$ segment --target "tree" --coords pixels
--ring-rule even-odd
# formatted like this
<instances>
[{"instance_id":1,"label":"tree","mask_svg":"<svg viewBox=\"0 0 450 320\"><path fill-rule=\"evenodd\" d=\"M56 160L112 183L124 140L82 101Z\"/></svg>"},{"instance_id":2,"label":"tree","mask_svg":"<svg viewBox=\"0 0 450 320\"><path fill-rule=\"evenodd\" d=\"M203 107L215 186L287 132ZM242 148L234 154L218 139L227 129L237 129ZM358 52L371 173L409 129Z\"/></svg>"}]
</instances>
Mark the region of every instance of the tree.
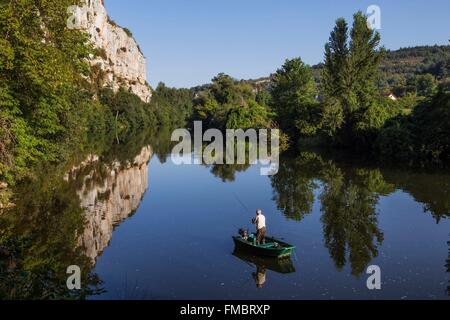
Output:
<instances>
[{"instance_id":1,"label":"tree","mask_svg":"<svg viewBox=\"0 0 450 320\"><path fill-rule=\"evenodd\" d=\"M263 106L267 106L271 105L271 101L272 97L269 91L265 89L258 91L256 95L256 102L261 105Z\"/></svg>"},{"instance_id":2,"label":"tree","mask_svg":"<svg viewBox=\"0 0 450 320\"><path fill-rule=\"evenodd\" d=\"M434 162L448 162L450 159L450 92L439 91L436 95L425 100L415 107L412 113L401 116L386 123L376 141L379 154L387 159L431 161Z\"/></svg>"},{"instance_id":3,"label":"tree","mask_svg":"<svg viewBox=\"0 0 450 320\"><path fill-rule=\"evenodd\" d=\"M379 67L384 56L385 52L383 48L379 49L381 37L379 33L368 27L367 23L367 19L360 11L354 15L354 23L351 31L350 52L349 61L350 59L350 79L349 84L351 91L355 94L357 103L356 108L366 106L376 99L378 95L376 84L379 77Z\"/></svg>"},{"instance_id":4,"label":"tree","mask_svg":"<svg viewBox=\"0 0 450 320\"><path fill-rule=\"evenodd\" d=\"M135 133L138 129L142 129L148 127L153 127L157 125L156 121L156 117L154 114L150 104L142 101L139 97L128 91L124 88L120 88L119 92L115 93L110 89L101 90L100 99L103 105L107 106L109 110L114 118L114 126L117 131L117 133L124 132L128 134Z\"/></svg>"},{"instance_id":5,"label":"tree","mask_svg":"<svg viewBox=\"0 0 450 320\"><path fill-rule=\"evenodd\" d=\"M291 60L286 60L285 64L277 71L273 77L273 83L271 91L272 97L271 105L276 113L280 128L291 137L306 136L313 136L317 131L319 123L319 111L318 104L315 99L317 94L316 86L313 78L311 66L306 65L299 57Z\"/></svg>"},{"instance_id":6,"label":"tree","mask_svg":"<svg viewBox=\"0 0 450 320\"><path fill-rule=\"evenodd\" d=\"M153 92L152 99L149 105L149 109L156 115L158 121L158 125L171 127L177 127L184 126L187 120L192 116L193 110L193 95L190 89L180 89L167 87L164 83L160 82L157 87Z\"/></svg>"},{"instance_id":7,"label":"tree","mask_svg":"<svg viewBox=\"0 0 450 320\"><path fill-rule=\"evenodd\" d=\"M376 85L379 77L379 67L384 53L384 49L379 49L380 37L379 33L370 29L367 25L366 17L359 11L354 16L354 20L352 28L349 33L346 21L341 18L336 21L336 25L325 48L325 60L321 84L324 101L322 112L323 130L337 142L341 144L349 145L359 141L361 146L370 138L365 136L365 128L368 127L371 136L374 123L376 129L384 123L386 117L377 118L385 105L380 103ZM369 125L360 122L362 121L369 122ZM387 114L382 111L382 115Z\"/></svg>"},{"instance_id":8,"label":"tree","mask_svg":"<svg viewBox=\"0 0 450 320\"><path fill-rule=\"evenodd\" d=\"M415 88L417 95L422 96L428 97L433 95L436 91L437 87L437 82L434 76L430 74L425 74L423 75L419 75L415 77Z\"/></svg>"},{"instance_id":9,"label":"tree","mask_svg":"<svg viewBox=\"0 0 450 320\"><path fill-rule=\"evenodd\" d=\"M212 80L212 84L198 93L195 100L194 115L194 119L203 121L204 128L216 128L222 130L229 129L272 128L272 115L267 106L256 101L256 94L251 86L244 81L238 81L227 75L221 73Z\"/></svg>"},{"instance_id":10,"label":"tree","mask_svg":"<svg viewBox=\"0 0 450 320\"><path fill-rule=\"evenodd\" d=\"M348 42L348 26L346 21L342 17L336 21L336 25L330 36L329 41L325 46L325 59L321 84L323 94L327 102L335 97L336 101L341 105L342 109L349 104L348 99L348 91L349 63L348 59L349 55Z\"/></svg>"},{"instance_id":11,"label":"tree","mask_svg":"<svg viewBox=\"0 0 450 320\"><path fill-rule=\"evenodd\" d=\"M53 161L60 159L64 153L61 149L59 143L67 139L80 136L85 128L81 124L80 118L86 110L86 103L79 103L87 85L85 79L89 72L87 59L92 51L87 35L77 30L68 30L66 24L67 16L67 7L73 4L71 0L22 1L2 1L0 5L0 32L2 36L0 43L0 104L2 123L0 134L1 138L9 137L2 151L8 153L7 160L1 159L0 179L7 179L13 184L14 176L19 177L25 173L29 165L43 159Z\"/></svg>"}]
</instances>

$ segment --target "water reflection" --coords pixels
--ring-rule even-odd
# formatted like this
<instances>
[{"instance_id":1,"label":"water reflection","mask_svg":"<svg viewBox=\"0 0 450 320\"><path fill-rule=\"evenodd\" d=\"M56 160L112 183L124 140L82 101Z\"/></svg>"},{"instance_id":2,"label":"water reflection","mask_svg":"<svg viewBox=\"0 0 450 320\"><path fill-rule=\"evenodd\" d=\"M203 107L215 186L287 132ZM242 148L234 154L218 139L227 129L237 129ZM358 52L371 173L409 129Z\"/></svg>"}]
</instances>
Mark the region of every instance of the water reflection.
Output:
<instances>
[{"instance_id":1,"label":"water reflection","mask_svg":"<svg viewBox=\"0 0 450 320\"><path fill-rule=\"evenodd\" d=\"M291 259L279 259L259 257L248 254L238 250L237 250L232 254L256 270L252 274L252 278L254 281L257 288L263 288L267 281L267 270L270 270L276 273L285 274L295 273L296 271Z\"/></svg>"},{"instance_id":2,"label":"water reflection","mask_svg":"<svg viewBox=\"0 0 450 320\"><path fill-rule=\"evenodd\" d=\"M424 211L429 213L436 219L437 223L443 218L449 216L450 200L448 193L450 189L450 175L441 172L437 174L429 173L412 173L400 170L371 168L361 163L352 163L349 167L348 163L325 159L317 153L303 152L298 157L281 159L279 174L271 178L274 195L278 208L289 219L300 221L311 212L317 193L321 206L324 242L338 270L342 270L346 265L350 264L353 276L358 276L363 273L368 265L378 254L378 249L383 243L384 235L378 226L378 218L377 207L381 196L387 196L400 189L410 193L416 200L424 205Z\"/></svg>"},{"instance_id":3,"label":"water reflection","mask_svg":"<svg viewBox=\"0 0 450 320\"><path fill-rule=\"evenodd\" d=\"M319 187L316 181L316 176L319 169L317 165L317 159L312 155L308 153L308 158L305 153L302 157L293 158L285 157L280 160L280 168L278 174L271 177L271 181L274 193L274 201L276 202L278 209L282 211L287 218L292 220L301 221L306 215L311 213L314 202L314 190Z\"/></svg>"},{"instance_id":4,"label":"water reflection","mask_svg":"<svg viewBox=\"0 0 450 320\"><path fill-rule=\"evenodd\" d=\"M212 165L211 168L211 172L215 177L219 178L224 182L231 182L235 181L236 177L236 173L243 172L244 172L250 168L250 165L229 165L226 164L222 165Z\"/></svg>"},{"instance_id":5,"label":"water reflection","mask_svg":"<svg viewBox=\"0 0 450 320\"><path fill-rule=\"evenodd\" d=\"M448 171L438 170L429 171L421 170L402 170L402 171L390 169L388 170L383 170L383 177L389 182L396 185L396 187L412 195L416 201L423 204L424 213L429 214L439 223L443 219L450 217L450 174Z\"/></svg>"},{"instance_id":6,"label":"water reflection","mask_svg":"<svg viewBox=\"0 0 450 320\"><path fill-rule=\"evenodd\" d=\"M31 179L17 188L16 208L0 215L0 298L21 299L82 299L103 292L101 279L92 272L98 258L110 243L115 227L135 213L149 187L149 161L155 155L164 163L173 145L170 141L170 130L162 130L155 136L141 135L117 145L107 143L77 155L71 161L57 166L43 165ZM276 206L289 222L299 226L314 212L319 212L323 245L338 271L348 266L355 277L361 276L372 261L377 257L384 242L384 233L379 222L379 208L380 200L400 190L410 195L423 206L424 212L439 223L450 216L450 174L442 171L424 172L382 168L328 157L317 153L305 152L295 156L286 155L281 158L279 172L269 180ZM254 268L251 280L259 288L265 287L269 280L268 270L281 274L295 273L295 268L291 260L264 259L235 252L235 256ZM252 166L248 165L214 165L209 167L213 176L230 183L236 180L236 173L248 170ZM69 292L66 288L66 268L71 265L79 265L82 270L84 290ZM440 258L439 267L445 266L450 273L450 248L449 259ZM229 210L236 210L232 204ZM450 284L447 290L450 296Z\"/></svg>"},{"instance_id":7,"label":"water reflection","mask_svg":"<svg viewBox=\"0 0 450 320\"><path fill-rule=\"evenodd\" d=\"M25 198L16 200L16 208L0 216L0 298L7 299L76 299L83 298L101 291L100 282L97 276L91 273L91 261L84 255L85 251L79 244L79 235L84 232L84 214L80 206L80 202L74 191L73 187L62 178L64 174L64 168L58 167L54 168L42 168L41 175L36 176L33 181L20 186L20 193ZM82 272L82 283L87 285L81 291L68 291L66 285L66 268L71 265L76 265L80 267Z\"/></svg>"},{"instance_id":8,"label":"water reflection","mask_svg":"<svg viewBox=\"0 0 450 320\"><path fill-rule=\"evenodd\" d=\"M446 262L446 265L447 273L450 273L450 241L448 242L447 243L449 247L448 252L448 258ZM447 288L447 293L450 297L450 279L448 282L449 284Z\"/></svg>"},{"instance_id":9,"label":"water reflection","mask_svg":"<svg viewBox=\"0 0 450 320\"><path fill-rule=\"evenodd\" d=\"M323 224L325 243L335 263L337 269L341 270L346 264L348 260L352 270L352 274L358 276L364 272L369 262L378 255L378 246L382 244L383 238L383 233L379 230L376 211L375 207L378 202L378 194L371 191L363 181L357 181L360 176L356 175L353 177L345 176L340 170L336 170L329 176L329 180L324 182L324 189L321 195L322 211L323 214L321 220Z\"/></svg>"},{"instance_id":10,"label":"water reflection","mask_svg":"<svg viewBox=\"0 0 450 320\"><path fill-rule=\"evenodd\" d=\"M136 211L148 186L148 163L152 155L151 146L141 144L147 139L137 136L122 145L123 149L113 145L108 149L98 148L99 155L91 154L85 157L85 161L77 161L81 154L75 154L73 159L57 166L42 164L28 180L17 188L16 207L0 215L0 299L83 299L103 292L101 280L92 271L96 259L106 247L111 239L114 227ZM81 269L83 289L78 291L68 291L66 284L67 277L66 270L70 265L78 265Z\"/></svg>"},{"instance_id":11,"label":"water reflection","mask_svg":"<svg viewBox=\"0 0 450 320\"><path fill-rule=\"evenodd\" d=\"M80 201L80 205L85 214L85 226L84 231L80 238L80 245L86 250L86 254L93 262L109 244L115 226L131 216L137 209L148 186L148 164L152 155L152 150L150 146L144 146L138 155L130 161L120 162L116 161L110 164L101 163L98 156L89 156L87 160L67 173L66 180L72 185L75 181L79 186L76 191Z\"/></svg>"}]
</instances>

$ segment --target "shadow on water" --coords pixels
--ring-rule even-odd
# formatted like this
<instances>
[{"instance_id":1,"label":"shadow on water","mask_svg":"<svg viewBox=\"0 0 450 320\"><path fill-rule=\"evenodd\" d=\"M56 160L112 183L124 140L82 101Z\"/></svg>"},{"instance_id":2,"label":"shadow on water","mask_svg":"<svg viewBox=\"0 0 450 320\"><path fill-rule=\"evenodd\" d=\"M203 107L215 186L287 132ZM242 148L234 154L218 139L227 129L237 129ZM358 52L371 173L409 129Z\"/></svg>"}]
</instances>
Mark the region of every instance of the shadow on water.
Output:
<instances>
[{"instance_id":1,"label":"shadow on water","mask_svg":"<svg viewBox=\"0 0 450 320\"><path fill-rule=\"evenodd\" d=\"M73 158L56 166L47 164L40 165L26 182L16 188L16 207L0 215L0 299L82 299L104 292L101 279L93 271L97 259L109 245L115 228L136 212L148 188L148 163L155 154L163 164L174 145L170 141L171 129L162 127L157 134L149 132L125 139L118 145L107 139L103 142L74 153ZM323 243L338 270L343 270L348 264L354 277L362 275L371 261L377 257L384 240L384 234L379 225L379 214L377 210L381 197L386 197L399 190L411 195L438 224L450 216L450 174L445 171L433 171L384 168L353 160L347 162L344 156L336 159L316 152L303 152L296 155L284 155L280 160L279 174L270 177L274 203L288 221L299 223L312 214L315 202L320 204L320 222L322 227ZM259 289L265 285L267 270L282 274L296 272L292 262L258 258L235 252L236 257L255 268L252 278ZM225 182L236 181L236 173L249 170L251 165L210 165L211 174ZM66 285L66 268L71 265L78 265L81 269L83 289L79 291L68 291ZM449 258L445 263L449 272Z\"/></svg>"}]
</instances>

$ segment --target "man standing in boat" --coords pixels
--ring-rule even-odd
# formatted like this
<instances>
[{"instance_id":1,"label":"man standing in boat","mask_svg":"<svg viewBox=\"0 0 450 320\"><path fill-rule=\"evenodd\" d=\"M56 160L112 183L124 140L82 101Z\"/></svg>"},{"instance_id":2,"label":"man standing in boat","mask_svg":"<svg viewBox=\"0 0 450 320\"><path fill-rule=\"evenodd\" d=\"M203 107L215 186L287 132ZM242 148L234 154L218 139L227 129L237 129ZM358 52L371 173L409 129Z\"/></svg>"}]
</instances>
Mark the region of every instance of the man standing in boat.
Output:
<instances>
[{"instance_id":1,"label":"man standing in boat","mask_svg":"<svg viewBox=\"0 0 450 320\"><path fill-rule=\"evenodd\" d=\"M256 210L256 217L252 219L252 223L256 225L257 233L257 240L256 238L257 245L261 245L260 244L265 242L264 239L265 239L266 231L266 219L264 215L263 214L261 209Z\"/></svg>"}]
</instances>

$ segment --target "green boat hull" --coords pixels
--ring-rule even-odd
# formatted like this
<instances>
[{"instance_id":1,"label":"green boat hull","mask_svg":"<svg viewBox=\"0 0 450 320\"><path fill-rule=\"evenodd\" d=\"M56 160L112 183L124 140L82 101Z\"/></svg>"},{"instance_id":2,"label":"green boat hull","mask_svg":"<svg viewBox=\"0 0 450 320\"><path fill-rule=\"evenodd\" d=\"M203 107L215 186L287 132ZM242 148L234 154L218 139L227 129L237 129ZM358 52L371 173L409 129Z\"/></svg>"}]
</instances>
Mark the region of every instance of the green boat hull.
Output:
<instances>
[{"instance_id":1,"label":"green boat hull","mask_svg":"<svg viewBox=\"0 0 450 320\"><path fill-rule=\"evenodd\" d=\"M262 256L276 258L281 259L290 257L295 249L295 246L289 244L272 237L265 237L265 244L257 245L250 241L246 240L239 236L233 236L234 241L236 250L243 251L250 253L257 256Z\"/></svg>"}]
</instances>

